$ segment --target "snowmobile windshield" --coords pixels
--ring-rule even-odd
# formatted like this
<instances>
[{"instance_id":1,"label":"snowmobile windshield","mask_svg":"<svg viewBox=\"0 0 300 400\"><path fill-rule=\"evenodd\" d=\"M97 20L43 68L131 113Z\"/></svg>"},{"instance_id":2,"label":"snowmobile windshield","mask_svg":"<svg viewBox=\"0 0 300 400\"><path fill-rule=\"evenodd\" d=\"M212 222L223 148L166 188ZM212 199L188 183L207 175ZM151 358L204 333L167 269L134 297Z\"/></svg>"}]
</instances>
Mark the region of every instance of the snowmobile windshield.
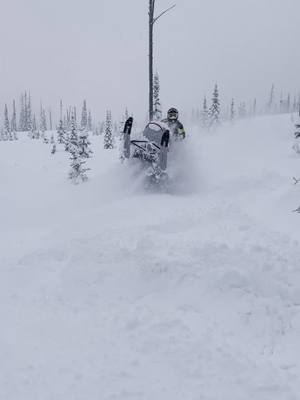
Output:
<instances>
[{"instance_id":1,"label":"snowmobile windshield","mask_svg":"<svg viewBox=\"0 0 300 400\"><path fill-rule=\"evenodd\" d=\"M162 136L164 132L164 129L160 124L156 123L149 123L144 130L143 135L148 140L155 143L159 145L161 141Z\"/></svg>"},{"instance_id":2,"label":"snowmobile windshield","mask_svg":"<svg viewBox=\"0 0 300 400\"><path fill-rule=\"evenodd\" d=\"M161 131L162 129L162 127L157 123L150 123L148 126L149 129L158 132L156 131Z\"/></svg>"}]
</instances>

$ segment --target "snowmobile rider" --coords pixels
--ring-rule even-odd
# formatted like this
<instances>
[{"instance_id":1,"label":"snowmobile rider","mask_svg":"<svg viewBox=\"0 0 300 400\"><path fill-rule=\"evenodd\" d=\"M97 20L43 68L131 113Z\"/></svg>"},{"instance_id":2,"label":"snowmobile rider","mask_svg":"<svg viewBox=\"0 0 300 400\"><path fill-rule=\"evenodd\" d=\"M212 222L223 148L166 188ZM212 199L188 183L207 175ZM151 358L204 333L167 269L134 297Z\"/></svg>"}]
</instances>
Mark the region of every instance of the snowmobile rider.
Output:
<instances>
[{"instance_id":1,"label":"snowmobile rider","mask_svg":"<svg viewBox=\"0 0 300 400\"><path fill-rule=\"evenodd\" d=\"M183 124L179 121L178 116L179 114L177 109L175 108L170 108L167 114L167 118L161 121L167 124L173 137L177 140L181 140L185 139L186 134L185 131Z\"/></svg>"}]
</instances>

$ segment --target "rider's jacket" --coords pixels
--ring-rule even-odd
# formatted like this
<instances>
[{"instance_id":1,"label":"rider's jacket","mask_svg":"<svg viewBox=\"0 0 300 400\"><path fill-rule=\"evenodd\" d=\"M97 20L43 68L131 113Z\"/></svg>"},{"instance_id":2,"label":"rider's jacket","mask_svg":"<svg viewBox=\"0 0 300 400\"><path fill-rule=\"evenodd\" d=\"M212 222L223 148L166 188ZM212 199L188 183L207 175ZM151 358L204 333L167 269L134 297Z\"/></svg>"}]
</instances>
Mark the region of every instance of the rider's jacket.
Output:
<instances>
[{"instance_id":1,"label":"rider's jacket","mask_svg":"<svg viewBox=\"0 0 300 400\"><path fill-rule=\"evenodd\" d=\"M162 121L162 122L168 125L171 135L174 136L175 139L184 139L186 135L184 127L182 123L178 120L170 120L167 118L163 120Z\"/></svg>"}]
</instances>

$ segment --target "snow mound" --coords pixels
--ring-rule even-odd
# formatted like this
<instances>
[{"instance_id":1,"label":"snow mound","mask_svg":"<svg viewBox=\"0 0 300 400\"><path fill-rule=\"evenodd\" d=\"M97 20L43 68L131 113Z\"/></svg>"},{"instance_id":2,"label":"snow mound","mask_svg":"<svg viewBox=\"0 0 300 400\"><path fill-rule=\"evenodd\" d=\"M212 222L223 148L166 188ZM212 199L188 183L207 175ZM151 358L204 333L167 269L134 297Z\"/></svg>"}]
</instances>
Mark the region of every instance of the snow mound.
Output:
<instances>
[{"instance_id":1,"label":"snow mound","mask_svg":"<svg viewBox=\"0 0 300 400\"><path fill-rule=\"evenodd\" d=\"M241 121L232 126L224 126L217 132L202 133L195 129L181 147L174 148L170 165L174 186L170 193L149 193L143 189L138 165L121 165L117 151L104 151L98 137L92 137L94 157L88 161L90 181L73 187L67 180L69 159L61 148L52 156L48 145L24 138L15 143L0 142L0 178L2 189L0 193L0 291L1 339L0 398L10 400L57 399L151 400L216 399L267 400L297 399L300 391L300 354L299 225L298 214L290 212L299 205L299 189L290 179L299 169L299 160L292 151L292 126L286 116Z\"/></svg>"}]
</instances>

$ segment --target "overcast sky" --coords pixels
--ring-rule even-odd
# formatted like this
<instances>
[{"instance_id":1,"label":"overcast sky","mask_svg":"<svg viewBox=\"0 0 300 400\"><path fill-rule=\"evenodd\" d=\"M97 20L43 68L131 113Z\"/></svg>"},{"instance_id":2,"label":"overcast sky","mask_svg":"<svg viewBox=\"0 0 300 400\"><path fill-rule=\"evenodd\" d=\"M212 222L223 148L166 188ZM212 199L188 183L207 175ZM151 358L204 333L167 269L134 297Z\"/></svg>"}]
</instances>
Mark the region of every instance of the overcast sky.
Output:
<instances>
[{"instance_id":1,"label":"overcast sky","mask_svg":"<svg viewBox=\"0 0 300 400\"><path fill-rule=\"evenodd\" d=\"M0 102L10 101L25 89L30 89L37 106L41 98L44 104L57 107L61 96L66 104L80 104L85 97L94 113L98 114L100 119L106 108L110 108L116 113L121 113L126 105L136 116L143 117L147 109L147 41L148 37L147 16L148 0L14 0L6 1L2 0L0 32ZM300 0L175 0L177 7L158 22L155 28L155 68L159 71L161 80L161 99L165 110L170 106L188 110L202 103L202 97L206 93L210 98L214 83L218 82L223 100L229 101L231 97L248 100L256 96L262 101L274 81L278 91L298 93L300 86L300 53L299 49L300 17ZM172 0L156 0L157 13L172 4Z\"/></svg>"}]
</instances>

